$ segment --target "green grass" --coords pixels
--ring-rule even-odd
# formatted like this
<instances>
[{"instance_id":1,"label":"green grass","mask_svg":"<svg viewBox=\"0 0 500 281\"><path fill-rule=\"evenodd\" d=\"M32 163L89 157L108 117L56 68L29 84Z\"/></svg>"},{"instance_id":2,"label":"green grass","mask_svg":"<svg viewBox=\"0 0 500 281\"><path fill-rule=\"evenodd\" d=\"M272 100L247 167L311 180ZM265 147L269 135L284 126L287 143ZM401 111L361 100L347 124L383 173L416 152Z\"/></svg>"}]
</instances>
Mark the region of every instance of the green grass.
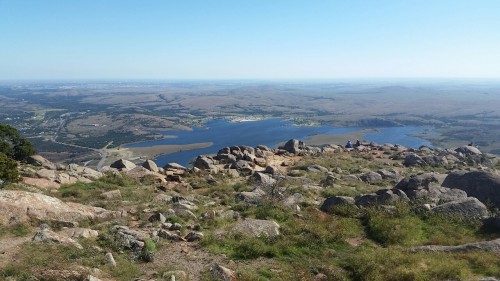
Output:
<instances>
[{"instance_id":1,"label":"green grass","mask_svg":"<svg viewBox=\"0 0 500 281\"><path fill-rule=\"evenodd\" d=\"M5 236L23 237L28 235L31 234L31 227L29 224L25 223L16 223L18 224L14 224L5 226L0 225L0 238L7 237Z\"/></svg>"},{"instance_id":2,"label":"green grass","mask_svg":"<svg viewBox=\"0 0 500 281\"><path fill-rule=\"evenodd\" d=\"M75 247L62 245L41 243L28 243L24 245L18 257L12 261L4 268L0 270L0 279L4 280L8 277L13 277L17 280L32 280L36 273L49 269L54 269L71 268L71 266L82 266L90 268L98 268L109 274L117 280L131 280L140 275L141 273L136 265L128 260L126 254L114 253L113 254L118 265L116 268L103 265L104 254L96 250L92 241L87 240L80 241L84 249L76 249Z\"/></svg>"},{"instance_id":3,"label":"green grass","mask_svg":"<svg viewBox=\"0 0 500 281\"><path fill-rule=\"evenodd\" d=\"M280 224L281 235L273 238L261 237L245 237L239 234L209 235L201 242L204 247L215 253L228 255L232 259L247 263L257 262L262 259L268 259L277 264L273 269L259 266L259 270L250 271L240 270L243 280L285 280L282 276L304 276L304 280L311 280L316 273L324 273L334 280L472 280L479 276L498 276L500 269L500 262L495 254L484 252L473 252L462 254L430 253L410 253L408 247L431 244L451 245L496 238L498 233L484 232L480 223L416 212L413 205L398 204L394 210L375 208L350 212L327 214L310 207L303 210L302 217L293 216L291 210L273 201L267 201L259 206L246 206L239 209L243 216L254 218L274 220ZM365 239L361 246L351 246L346 242L348 238ZM291 270L285 266L295 264ZM226 228L232 222L226 222Z\"/></svg>"},{"instance_id":4,"label":"green grass","mask_svg":"<svg viewBox=\"0 0 500 281\"><path fill-rule=\"evenodd\" d=\"M126 175L117 175L109 174L91 183L78 182L74 184L61 186L58 193L54 194L65 201L69 201L92 205L109 209L113 209L121 205L122 200L134 203L150 202L154 196L151 186L145 186L140 182ZM121 199L107 200L100 198L100 194L107 191L116 190L120 190L122 197Z\"/></svg>"}]
</instances>

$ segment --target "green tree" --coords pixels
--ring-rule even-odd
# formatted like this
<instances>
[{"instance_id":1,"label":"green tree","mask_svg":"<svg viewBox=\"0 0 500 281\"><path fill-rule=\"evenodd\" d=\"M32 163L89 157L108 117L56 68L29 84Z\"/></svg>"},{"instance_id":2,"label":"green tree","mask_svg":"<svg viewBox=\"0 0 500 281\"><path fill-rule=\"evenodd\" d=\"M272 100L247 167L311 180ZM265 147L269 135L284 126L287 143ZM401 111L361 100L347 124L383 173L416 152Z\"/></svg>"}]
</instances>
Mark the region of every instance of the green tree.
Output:
<instances>
[{"instance_id":1,"label":"green tree","mask_svg":"<svg viewBox=\"0 0 500 281\"><path fill-rule=\"evenodd\" d=\"M21 136L15 128L9 125L4 124L0 124L0 152L12 159L25 162L29 156L35 154L35 150L32 144L27 140Z\"/></svg>"},{"instance_id":2,"label":"green tree","mask_svg":"<svg viewBox=\"0 0 500 281\"><path fill-rule=\"evenodd\" d=\"M19 181L20 178L17 167L17 162L9 157L3 153L0 152L0 178L2 181L9 182L15 182Z\"/></svg>"}]
</instances>

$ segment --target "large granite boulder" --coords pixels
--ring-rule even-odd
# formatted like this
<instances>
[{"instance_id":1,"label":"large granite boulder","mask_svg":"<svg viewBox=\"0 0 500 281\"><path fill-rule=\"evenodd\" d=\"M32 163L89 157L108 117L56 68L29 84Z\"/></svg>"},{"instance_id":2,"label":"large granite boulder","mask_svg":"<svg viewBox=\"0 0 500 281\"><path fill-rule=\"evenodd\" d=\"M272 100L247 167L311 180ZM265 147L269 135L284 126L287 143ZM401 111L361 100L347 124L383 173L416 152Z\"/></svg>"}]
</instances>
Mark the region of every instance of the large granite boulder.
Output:
<instances>
[{"instance_id":1,"label":"large granite boulder","mask_svg":"<svg viewBox=\"0 0 500 281\"><path fill-rule=\"evenodd\" d=\"M268 220L249 219L245 219L234 226L233 231L239 233L249 236L254 237L259 237L263 236L272 237L280 235L279 229L280 229L279 224L274 221Z\"/></svg>"},{"instance_id":2,"label":"large granite boulder","mask_svg":"<svg viewBox=\"0 0 500 281\"><path fill-rule=\"evenodd\" d=\"M398 183L395 187L396 189L400 189L404 191L411 190L416 190L425 188L429 187L432 183L439 183L439 175L438 175L434 173L423 173L421 174L413 175L406 177Z\"/></svg>"},{"instance_id":3,"label":"large granite boulder","mask_svg":"<svg viewBox=\"0 0 500 281\"><path fill-rule=\"evenodd\" d=\"M320 208L321 211L326 212L327 212L332 208L339 206L351 206L355 207L355 202L354 198L345 196L334 196L327 198L323 203Z\"/></svg>"},{"instance_id":4,"label":"large granite boulder","mask_svg":"<svg viewBox=\"0 0 500 281\"><path fill-rule=\"evenodd\" d=\"M76 164L69 164L67 170L67 172L70 176L78 178L79 180L86 179L92 180L96 180L105 175L101 172L95 170L88 167L83 167Z\"/></svg>"},{"instance_id":5,"label":"large granite boulder","mask_svg":"<svg viewBox=\"0 0 500 281\"><path fill-rule=\"evenodd\" d=\"M473 146L463 146L456 149L455 150L456 152L461 153L465 155L480 155L482 154L480 150L477 148Z\"/></svg>"},{"instance_id":6,"label":"large granite boulder","mask_svg":"<svg viewBox=\"0 0 500 281\"><path fill-rule=\"evenodd\" d=\"M370 194L360 195L355 197L355 201L356 205L365 207L370 206L377 204L390 204L401 201L409 201L408 197L402 190L396 189L381 189L374 193Z\"/></svg>"},{"instance_id":7,"label":"large granite boulder","mask_svg":"<svg viewBox=\"0 0 500 281\"><path fill-rule=\"evenodd\" d=\"M56 170L57 168L57 166L53 163L48 160L42 156L40 155L31 155L33 156L29 156L27 160L28 164L30 164L36 166L40 166L47 169L52 170Z\"/></svg>"},{"instance_id":8,"label":"large granite boulder","mask_svg":"<svg viewBox=\"0 0 500 281\"><path fill-rule=\"evenodd\" d=\"M460 189L464 191L469 195L477 198L484 203L488 202L493 204L497 207L500 207L500 175L487 171L457 171L449 174L445 179L442 186L450 188Z\"/></svg>"},{"instance_id":9,"label":"large granite boulder","mask_svg":"<svg viewBox=\"0 0 500 281\"><path fill-rule=\"evenodd\" d=\"M255 172L249 179L249 182L255 185L257 185L263 187L271 187L275 185L277 181L272 177L267 174L259 172Z\"/></svg>"},{"instance_id":10,"label":"large granite boulder","mask_svg":"<svg viewBox=\"0 0 500 281\"><path fill-rule=\"evenodd\" d=\"M159 171L158 167L155 162L151 160L147 160L142 164L142 168L143 167L148 170L153 172L158 173Z\"/></svg>"},{"instance_id":11,"label":"large granite boulder","mask_svg":"<svg viewBox=\"0 0 500 281\"><path fill-rule=\"evenodd\" d=\"M406 156L403 163L406 167L419 166L426 166L427 164L422 157L416 154L410 154Z\"/></svg>"},{"instance_id":12,"label":"large granite boulder","mask_svg":"<svg viewBox=\"0 0 500 281\"><path fill-rule=\"evenodd\" d=\"M257 188L250 192L241 192L236 195L236 198L248 204L257 204L261 203L263 199L266 194L266 192L259 188Z\"/></svg>"},{"instance_id":13,"label":"large granite boulder","mask_svg":"<svg viewBox=\"0 0 500 281\"><path fill-rule=\"evenodd\" d=\"M214 168L215 162L212 158L205 156L198 156L194 162L193 165L193 167L204 170L213 170Z\"/></svg>"},{"instance_id":14,"label":"large granite boulder","mask_svg":"<svg viewBox=\"0 0 500 281\"><path fill-rule=\"evenodd\" d=\"M54 232L48 228L44 228L40 230L36 232L36 233L32 239L33 242L50 243L63 244L73 246L79 249L83 249L83 247L77 242L73 239L71 238Z\"/></svg>"},{"instance_id":15,"label":"large granite boulder","mask_svg":"<svg viewBox=\"0 0 500 281\"><path fill-rule=\"evenodd\" d=\"M461 217L469 219L480 219L489 215L489 213L485 205L477 199L473 197L468 197L468 198L456 201L445 203L432 208L433 212L445 215L451 217Z\"/></svg>"},{"instance_id":16,"label":"large granite boulder","mask_svg":"<svg viewBox=\"0 0 500 281\"><path fill-rule=\"evenodd\" d=\"M291 139L288 141L281 147L279 148L285 150L291 153L299 153L303 148L304 150L305 146L304 142L300 141L296 139Z\"/></svg>"},{"instance_id":17,"label":"large granite boulder","mask_svg":"<svg viewBox=\"0 0 500 281\"><path fill-rule=\"evenodd\" d=\"M120 170L124 169L131 170L136 167L136 165L130 161L123 159L119 159L110 165L111 168L119 169Z\"/></svg>"},{"instance_id":18,"label":"large granite boulder","mask_svg":"<svg viewBox=\"0 0 500 281\"><path fill-rule=\"evenodd\" d=\"M104 220L123 216L120 211L110 211L102 208L69 202L66 203L56 198L41 194L23 191L11 190L0 190L0 224L6 225L12 223L16 223L28 221L32 219L43 220L65 223L77 222L81 220Z\"/></svg>"},{"instance_id":19,"label":"large granite boulder","mask_svg":"<svg viewBox=\"0 0 500 281\"><path fill-rule=\"evenodd\" d=\"M370 184L376 183L382 181L383 178L381 174L374 172L370 171L360 176L360 178L362 181L367 183Z\"/></svg>"}]
</instances>

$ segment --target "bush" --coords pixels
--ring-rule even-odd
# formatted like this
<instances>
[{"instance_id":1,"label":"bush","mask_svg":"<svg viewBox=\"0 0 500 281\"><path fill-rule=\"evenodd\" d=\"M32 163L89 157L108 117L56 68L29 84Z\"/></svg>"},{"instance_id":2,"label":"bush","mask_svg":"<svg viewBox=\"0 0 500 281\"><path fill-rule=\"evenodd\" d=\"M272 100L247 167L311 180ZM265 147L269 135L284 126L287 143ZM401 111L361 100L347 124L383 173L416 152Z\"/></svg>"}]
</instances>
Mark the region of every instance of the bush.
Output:
<instances>
[{"instance_id":1,"label":"bush","mask_svg":"<svg viewBox=\"0 0 500 281\"><path fill-rule=\"evenodd\" d=\"M368 225L369 227L369 235L375 240L385 245L413 245L421 240L423 232L423 222L418 218L413 216L401 217L389 217L381 215L375 215L370 217Z\"/></svg>"},{"instance_id":2,"label":"bush","mask_svg":"<svg viewBox=\"0 0 500 281\"><path fill-rule=\"evenodd\" d=\"M18 131L13 127L9 125L4 124L0 124L0 152L4 154L8 157L15 160L26 162L29 156L36 154L32 144L27 140L19 135Z\"/></svg>"},{"instance_id":3,"label":"bush","mask_svg":"<svg viewBox=\"0 0 500 281\"><path fill-rule=\"evenodd\" d=\"M17 162L12 159L11 159L6 155L5 154L0 152L0 180L7 182L16 182L20 180L20 176L18 172L17 166Z\"/></svg>"}]
</instances>

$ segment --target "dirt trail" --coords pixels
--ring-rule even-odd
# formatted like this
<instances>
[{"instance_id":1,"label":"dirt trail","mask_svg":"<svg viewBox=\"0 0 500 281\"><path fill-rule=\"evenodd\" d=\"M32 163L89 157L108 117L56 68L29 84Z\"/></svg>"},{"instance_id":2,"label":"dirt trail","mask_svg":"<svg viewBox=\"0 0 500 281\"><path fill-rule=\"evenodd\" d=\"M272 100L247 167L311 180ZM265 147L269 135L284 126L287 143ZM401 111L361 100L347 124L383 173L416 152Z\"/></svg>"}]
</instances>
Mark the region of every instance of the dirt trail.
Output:
<instances>
[{"instance_id":1,"label":"dirt trail","mask_svg":"<svg viewBox=\"0 0 500 281\"><path fill-rule=\"evenodd\" d=\"M194 281L201 280L201 276L205 272L215 263L224 263L224 258L220 255L215 255L203 250L198 243L186 242L178 242L172 243L166 242L159 250L155 258L154 262L144 264L142 268L146 274L150 273L150 274L161 271L180 270L187 273L190 281Z\"/></svg>"}]
</instances>

